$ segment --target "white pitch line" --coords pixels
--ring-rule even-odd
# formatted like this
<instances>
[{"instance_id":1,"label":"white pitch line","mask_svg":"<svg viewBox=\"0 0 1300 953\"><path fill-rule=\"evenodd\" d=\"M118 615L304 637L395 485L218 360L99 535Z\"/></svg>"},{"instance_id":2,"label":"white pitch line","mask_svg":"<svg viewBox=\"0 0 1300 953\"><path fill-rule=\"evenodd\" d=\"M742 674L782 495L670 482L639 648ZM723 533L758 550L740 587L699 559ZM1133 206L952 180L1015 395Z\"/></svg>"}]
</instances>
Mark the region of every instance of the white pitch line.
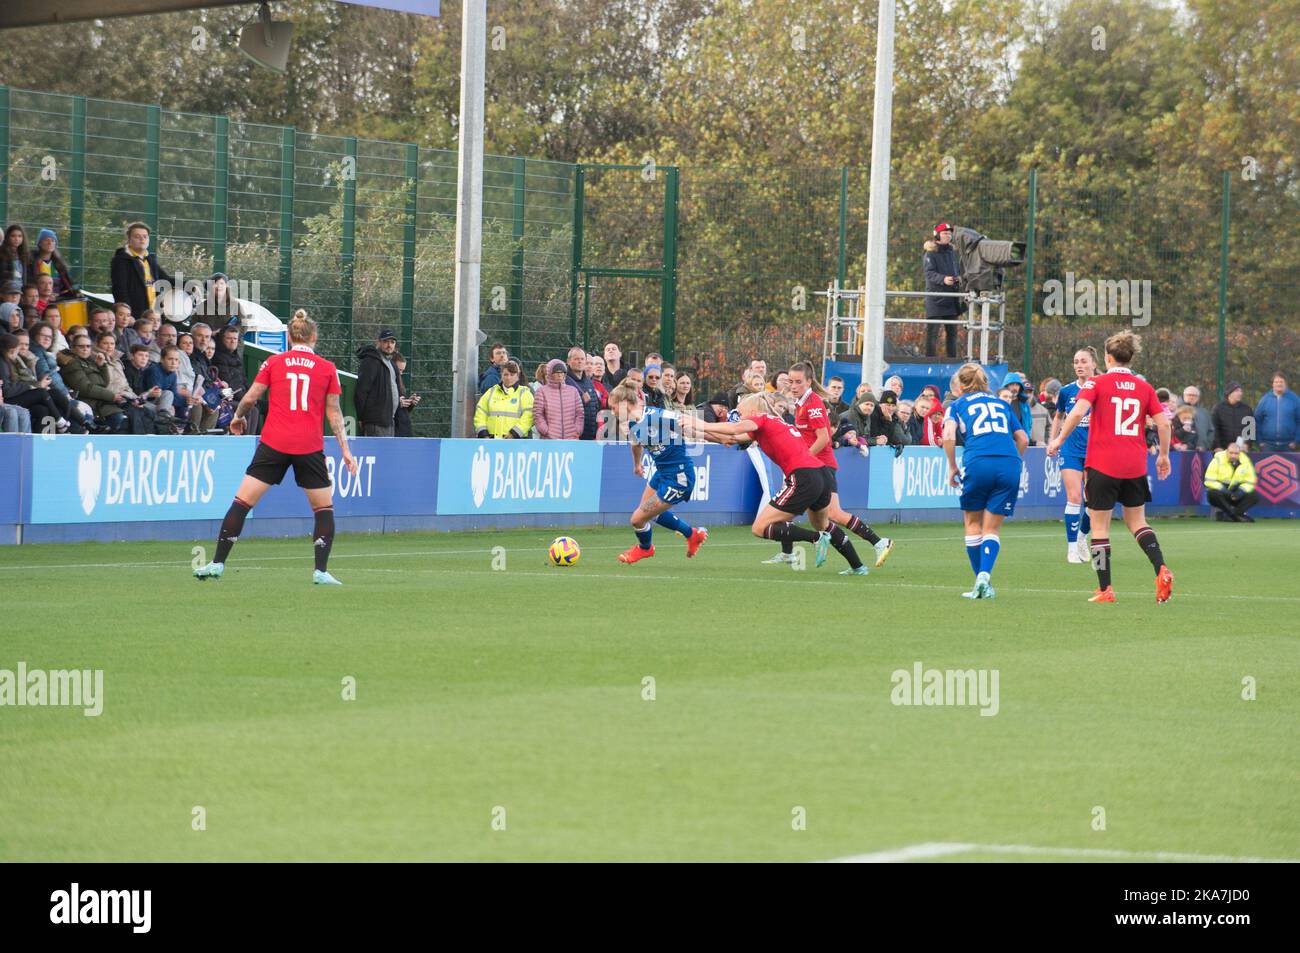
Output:
<instances>
[{"instance_id":1,"label":"white pitch line","mask_svg":"<svg viewBox=\"0 0 1300 953\"><path fill-rule=\"evenodd\" d=\"M830 863L894 863L971 853L986 853L1028 856L1092 857L1119 860L1147 860L1198 863L1300 863L1296 859L1229 856L1161 851L1129 851L1117 849L1090 848L1050 847L1022 845L1001 845L933 842L906 846L896 849L832 859Z\"/></svg>"}]
</instances>

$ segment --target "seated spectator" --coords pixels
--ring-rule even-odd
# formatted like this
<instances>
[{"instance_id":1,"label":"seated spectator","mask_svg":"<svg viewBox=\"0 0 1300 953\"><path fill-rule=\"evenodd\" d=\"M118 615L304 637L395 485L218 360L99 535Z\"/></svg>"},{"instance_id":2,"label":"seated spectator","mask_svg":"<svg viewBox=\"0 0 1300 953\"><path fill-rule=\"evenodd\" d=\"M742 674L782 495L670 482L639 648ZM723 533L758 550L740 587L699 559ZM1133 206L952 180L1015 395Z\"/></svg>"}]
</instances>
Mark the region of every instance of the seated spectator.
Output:
<instances>
[{"instance_id":1,"label":"seated spectator","mask_svg":"<svg viewBox=\"0 0 1300 953\"><path fill-rule=\"evenodd\" d=\"M37 299L35 305L38 314L43 315L47 307L51 305L56 298L53 292L54 284L53 279L48 275L41 275L36 281L38 292Z\"/></svg>"},{"instance_id":2,"label":"seated spectator","mask_svg":"<svg viewBox=\"0 0 1300 953\"><path fill-rule=\"evenodd\" d=\"M235 326L225 326L213 342L212 355L209 361L209 368L232 392L232 400L237 405L247 391L249 385L246 376L240 351L240 329ZM260 424L260 410L255 406L245 419L245 434L257 434Z\"/></svg>"},{"instance_id":3,"label":"seated spectator","mask_svg":"<svg viewBox=\"0 0 1300 953\"><path fill-rule=\"evenodd\" d=\"M193 343L193 349L190 353L190 359L195 371L196 379L196 389L201 392L203 388L197 379L201 375L206 376L208 364L207 350L213 339L213 332L209 326L201 322L196 322L191 328L189 333Z\"/></svg>"},{"instance_id":4,"label":"seated spectator","mask_svg":"<svg viewBox=\"0 0 1300 953\"><path fill-rule=\"evenodd\" d=\"M1194 430L1196 435L1196 445L1189 449L1208 450L1214 446L1214 438L1212 417L1210 413L1201 403L1201 391L1194 385L1188 385L1183 392L1183 406L1190 406L1194 408L1195 414Z\"/></svg>"},{"instance_id":5,"label":"seated spectator","mask_svg":"<svg viewBox=\"0 0 1300 953\"><path fill-rule=\"evenodd\" d=\"M113 318L113 328L117 341L118 351L127 352L132 344L141 343L137 335L133 332L134 320L129 304L122 302L114 305L112 310ZM101 310L97 307L92 309L92 313Z\"/></svg>"},{"instance_id":6,"label":"seated spectator","mask_svg":"<svg viewBox=\"0 0 1300 953\"><path fill-rule=\"evenodd\" d=\"M122 432L128 427L128 419L125 411L128 400L125 394L110 385L108 363L102 353L92 348L89 335L83 332L71 336L68 358L61 369L69 388L76 392L79 399L89 404L102 429L114 432Z\"/></svg>"},{"instance_id":7,"label":"seated spectator","mask_svg":"<svg viewBox=\"0 0 1300 953\"><path fill-rule=\"evenodd\" d=\"M230 293L228 276L218 271L207 280L204 298L197 306L191 317L191 330L195 323L205 323L213 332L218 332L226 326L233 324L238 326L241 330L245 316L242 308L237 299Z\"/></svg>"},{"instance_id":8,"label":"seated spectator","mask_svg":"<svg viewBox=\"0 0 1300 953\"><path fill-rule=\"evenodd\" d=\"M156 347L155 332L157 325L153 316L155 312L147 311L136 318L132 326L122 332L122 341L129 342L124 353L129 353L129 348L139 343L151 351Z\"/></svg>"},{"instance_id":9,"label":"seated spectator","mask_svg":"<svg viewBox=\"0 0 1300 953\"><path fill-rule=\"evenodd\" d=\"M20 308L24 306L23 297L23 286L19 283L14 281L11 281L0 284L0 304L14 304L19 306ZM34 305L34 297L32 303Z\"/></svg>"},{"instance_id":10,"label":"seated spectator","mask_svg":"<svg viewBox=\"0 0 1300 953\"><path fill-rule=\"evenodd\" d=\"M56 234L52 229L42 228L38 234L36 248L28 262L26 280L35 284L43 276L49 276L53 282L53 297L57 299L74 293L76 289L65 263L58 251Z\"/></svg>"},{"instance_id":11,"label":"seated spectator","mask_svg":"<svg viewBox=\"0 0 1300 953\"><path fill-rule=\"evenodd\" d=\"M1261 450L1279 452L1297 449L1297 442L1300 438L1300 397L1287 388L1287 382L1282 373L1278 372L1273 377L1271 390L1262 397L1255 410L1256 426L1256 438Z\"/></svg>"},{"instance_id":12,"label":"seated spectator","mask_svg":"<svg viewBox=\"0 0 1300 953\"><path fill-rule=\"evenodd\" d=\"M175 396L171 389L164 389L160 383L152 382L155 376L150 373L155 366L150 359L150 352L146 346L137 344L132 347L127 361L122 367L123 375L131 395L141 398L153 410L155 415L160 412L174 415ZM103 342L109 338L100 338Z\"/></svg>"},{"instance_id":13,"label":"seated spectator","mask_svg":"<svg viewBox=\"0 0 1300 953\"><path fill-rule=\"evenodd\" d=\"M727 422L729 410L729 396L725 393L721 392L711 397L708 401L698 405L696 411L702 420L709 423Z\"/></svg>"},{"instance_id":14,"label":"seated spectator","mask_svg":"<svg viewBox=\"0 0 1300 953\"><path fill-rule=\"evenodd\" d=\"M55 355L51 349L54 333L52 326L39 321L31 330L29 339L20 334L20 354L29 353L35 363L35 377L39 379L48 376L50 380L50 396L61 416L69 420L72 433L85 433L94 428L94 417L89 405L72 397L62 376Z\"/></svg>"},{"instance_id":15,"label":"seated spectator","mask_svg":"<svg viewBox=\"0 0 1300 953\"><path fill-rule=\"evenodd\" d=\"M1216 452L1204 476L1208 502L1214 508L1216 521L1256 522L1246 511L1258 502L1258 495L1255 491L1256 475L1252 464L1241 443L1234 443L1224 450Z\"/></svg>"},{"instance_id":16,"label":"seated spectator","mask_svg":"<svg viewBox=\"0 0 1300 953\"><path fill-rule=\"evenodd\" d=\"M509 357L506 345L501 342L495 342L490 349L490 363L480 376L478 384L478 392L482 394L500 382L501 378L500 373L501 368Z\"/></svg>"},{"instance_id":17,"label":"seated spectator","mask_svg":"<svg viewBox=\"0 0 1300 953\"><path fill-rule=\"evenodd\" d=\"M7 301L0 305L0 333L8 333L12 334L23 327L23 317L20 307L15 303Z\"/></svg>"},{"instance_id":18,"label":"seated spectator","mask_svg":"<svg viewBox=\"0 0 1300 953\"><path fill-rule=\"evenodd\" d=\"M6 227L3 241L0 245L0 285L5 286L12 282L19 285L20 290L26 275L26 267L30 254L23 228L15 223Z\"/></svg>"},{"instance_id":19,"label":"seated spectator","mask_svg":"<svg viewBox=\"0 0 1300 953\"><path fill-rule=\"evenodd\" d=\"M190 433L205 433L216 428L218 413L203 400L208 366L207 359L195 346L196 333L193 331L179 335L178 344L182 357L180 367L177 372L179 390L185 395L189 410ZM210 343L211 329L207 324L197 324L196 329L201 326L206 334L205 343Z\"/></svg>"},{"instance_id":20,"label":"seated spectator","mask_svg":"<svg viewBox=\"0 0 1300 953\"><path fill-rule=\"evenodd\" d=\"M394 433L395 437L413 437L413 430L411 418L411 410L417 406L421 399L420 394L407 394L404 375L407 365L405 357L399 352L395 350L393 358L397 371L397 380L399 387L399 405L395 416ZM532 393L530 389L529 393L530 401Z\"/></svg>"},{"instance_id":21,"label":"seated spectator","mask_svg":"<svg viewBox=\"0 0 1300 953\"><path fill-rule=\"evenodd\" d=\"M526 439L532 431L534 416L534 396L531 389L521 383L522 371L518 363L510 358L499 369L501 380L479 398L474 417L474 425L477 438Z\"/></svg>"},{"instance_id":22,"label":"seated spectator","mask_svg":"<svg viewBox=\"0 0 1300 953\"><path fill-rule=\"evenodd\" d=\"M358 378L354 396L354 402L362 436L389 437L394 436L396 413L400 406L400 388L397 369L393 359L397 344L396 333L391 328L382 328L374 345L365 345L357 351L358 365ZM226 329L221 334L222 338L230 335L234 329ZM499 379L499 372L493 379Z\"/></svg>"},{"instance_id":23,"label":"seated spectator","mask_svg":"<svg viewBox=\"0 0 1300 953\"><path fill-rule=\"evenodd\" d=\"M189 409L188 396L181 393L178 386L177 372L180 362L180 350L173 345L165 348L158 363L149 362L144 371L143 382L147 389L146 396L158 393L156 408L160 413L169 411L176 419L178 428L183 430L189 419Z\"/></svg>"},{"instance_id":24,"label":"seated spectator","mask_svg":"<svg viewBox=\"0 0 1300 953\"><path fill-rule=\"evenodd\" d=\"M924 446L942 446L942 425L944 410L942 403L935 397L936 388L926 387L915 401L910 426L913 445Z\"/></svg>"},{"instance_id":25,"label":"seated spectator","mask_svg":"<svg viewBox=\"0 0 1300 953\"><path fill-rule=\"evenodd\" d=\"M887 445L899 448L910 444L911 440L910 436L897 414L898 399L896 392L886 389L881 393L876 407L870 420L871 428L869 439L871 444L880 446Z\"/></svg>"},{"instance_id":26,"label":"seated spectator","mask_svg":"<svg viewBox=\"0 0 1300 953\"><path fill-rule=\"evenodd\" d=\"M3 398L2 388L0 388L0 433L31 433L31 415L27 409L6 403Z\"/></svg>"},{"instance_id":27,"label":"seated spectator","mask_svg":"<svg viewBox=\"0 0 1300 953\"><path fill-rule=\"evenodd\" d=\"M116 250L110 262L111 290L115 302L124 302L130 305L132 314L140 316L154 305L156 281L174 283L174 279L160 265L155 254L149 251L150 233L148 226L138 221L130 224L126 230L126 244Z\"/></svg>"},{"instance_id":28,"label":"seated spectator","mask_svg":"<svg viewBox=\"0 0 1300 953\"><path fill-rule=\"evenodd\" d=\"M826 389L830 398L825 401L828 413L828 418L832 431L838 426L840 416L848 411L849 406L842 398L845 384L842 378L838 376L832 376L828 381Z\"/></svg>"},{"instance_id":29,"label":"seated spectator","mask_svg":"<svg viewBox=\"0 0 1300 953\"><path fill-rule=\"evenodd\" d=\"M22 286L19 303L25 310L29 308L35 310L39 294L37 286L33 283L29 283Z\"/></svg>"},{"instance_id":30,"label":"seated spectator","mask_svg":"<svg viewBox=\"0 0 1300 953\"><path fill-rule=\"evenodd\" d=\"M543 439L581 439L585 421L582 398L579 391L568 383L568 370L564 361L557 358L550 361L547 366L547 382L536 394L533 408L534 420L539 436Z\"/></svg>"},{"instance_id":31,"label":"seated spectator","mask_svg":"<svg viewBox=\"0 0 1300 953\"><path fill-rule=\"evenodd\" d=\"M1171 448L1177 450L1184 451L1197 449L1199 437L1196 431L1196 408L1185 404L1177 409L1172 422Z\"/></svg>"},{"instance_id":32,"label":"seated spectator","mask_svg":"<svg viewBox=\"0 0 1300 953\"><path fill-rule=\"evenodd\" d=\"M15 335L4 333L0 335L0 390L6 403L27 409L31 415L31 424L43 433L66 433L70 427L69 421L61 415L50 397L51 380L48 375L39 379L35 377L34 358L29 362L19 354L20 342Z\"/></svg>"},{"instance_id":33,"label":"seated spectator","mask_svg":"<svg viewBox=\"0 0 1300 953\"><path fill-rule=\"evenodd\" d=\"M1241 439L1247 420L1253 420L1252 409L1242 401L1244 390L1239 382L1228 382L1224 398L1214 409L1212 416L1214 434L1215 452L1222 450Z\"/></svg>"},{"instance_id":34,"label":"seated spectator","mask_svg":"<svg viewBox=\"0 0 1300 953\"><path fill-rule=\"evenodd\" d=\"M177 346L178 332L176 325L169 322L162 322L158 329L154 342L155 346L150 350L150 359L155 363L160 363L162 354L167 348Z\"/></svg>"}]
</instances>

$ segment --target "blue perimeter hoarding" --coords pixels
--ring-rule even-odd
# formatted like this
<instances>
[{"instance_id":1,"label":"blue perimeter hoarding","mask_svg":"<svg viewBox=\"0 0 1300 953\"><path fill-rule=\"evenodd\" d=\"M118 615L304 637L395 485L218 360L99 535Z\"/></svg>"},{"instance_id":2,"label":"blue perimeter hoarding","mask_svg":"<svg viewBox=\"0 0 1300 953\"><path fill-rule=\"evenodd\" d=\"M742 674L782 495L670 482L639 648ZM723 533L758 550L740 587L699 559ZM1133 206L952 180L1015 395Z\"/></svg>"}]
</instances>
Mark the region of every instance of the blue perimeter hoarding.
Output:
<instances>
[{"instance_id":1,"label":"blue perimeter hoarding","mask_svg":"<svg viewBox=\"0 0 1300 953\"><path fill-rule=\"evenodd\" d=\"M324 441L340 530L375 532L530 526L623 525L641 497L646 481L635 476L628 444L567 441L501 441L365 438L350 441L361 468L356 478L342 468L335 440ZM256 438L0 435L0 542L109 539L189 539L210 537L229 505L255 447ZM940 448L908 447L900 456L889 447L876 447L867 458L855 450L836 451L842 507L876 521L958 521L958 491L947 484L947 463ZM756 448L744 450L709 445L691 447L697 482L691 500L679 507L683 514L709 526L749 522L762 503L779 489L783 477ZM1039 447L1029 447L1024 458L1017 518L1058 518L1066 500L1058 462ZM1174 453L1172 475L1162 482L1151 475L1154 513L1207 514L1202 477L1208 454ZM1252 512L1265 517L1300 517L1300 454L1256 455L1264 501ZM290 472L284 484L269 491L252 515L246 535L297 535L311 528L310 511ZM652 468L648 455L642 459L648 475Z\"/></svg>"}]
</instances>

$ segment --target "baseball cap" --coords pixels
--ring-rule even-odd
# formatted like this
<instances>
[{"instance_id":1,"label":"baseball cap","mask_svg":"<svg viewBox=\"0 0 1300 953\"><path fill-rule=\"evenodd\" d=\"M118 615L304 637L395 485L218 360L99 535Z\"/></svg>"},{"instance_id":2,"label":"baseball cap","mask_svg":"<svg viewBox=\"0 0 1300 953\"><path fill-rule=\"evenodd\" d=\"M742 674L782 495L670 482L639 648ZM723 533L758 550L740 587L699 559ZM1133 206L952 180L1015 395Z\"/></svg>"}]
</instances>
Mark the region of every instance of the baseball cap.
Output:
<instances>
[{"instance_id":1,"label":"baseball cap","mask_svg":"<svg viewBox=\"0 0 1300 953\"><path fill-rule=\"evenodd\" d=\"M897 395L891 390L883 390L879 399L879 403L882 404L896 405L898 401Z\"/></svg>"},{"instance_id":2,"label":"baseball cap","mask_svg":"<svg viewBox=\"0 0 1300 953\"><path fill-rule=\"evenodd\" d=\"M384 328L379 331L378 340L382 341L385 340L397 340L397 336L391 328Z\"/></svg>"},{"instance_id":3,"label":"baseball cap","mask_svg":"<svg viewBox=\"0 0 1300 953\"><path fill-rule=\"evenodd\" d=\"M2 288L0 288L0 293L7 294L20 294L22 290L22 286L18 281L9 280L4 283Z\"/></svg>"},{"instance_id":4,"label":"baseball cap","mask_svg":"<svg viewBox=\"0 0 1300 953\"><path fill-rule=\"evenodd\" d=\"M935 226L934 233L936 236L943 231L953 231L952 227L949 223L941 222Z\"/></svg>"},{"instance_id":5,"label":"baseball cap","mask_svg":"<svg viewBox=\"0 0 1300 953\"><path fill-rule=\"evenodd\" d=\"M729 404L728 396L724 393L717 393L710 398L708 402L711 404L715 404L725 406Z\"/></svg>"}]
</instances>

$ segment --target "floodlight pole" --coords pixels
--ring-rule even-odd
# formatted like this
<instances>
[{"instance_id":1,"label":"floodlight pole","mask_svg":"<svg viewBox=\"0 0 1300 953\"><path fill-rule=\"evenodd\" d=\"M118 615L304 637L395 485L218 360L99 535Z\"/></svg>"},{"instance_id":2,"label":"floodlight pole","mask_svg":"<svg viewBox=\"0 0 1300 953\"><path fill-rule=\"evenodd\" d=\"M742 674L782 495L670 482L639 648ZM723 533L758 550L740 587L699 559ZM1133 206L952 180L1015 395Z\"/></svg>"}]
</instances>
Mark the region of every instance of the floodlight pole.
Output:
<instances>
[{"instance_id":1,"label":"floodlight pole","mask_svg":"<svg viewBox=\"0 0 1300 953\"><path fill-rule=\"evenodd\" d=\"M895 0L880 0L879 7L873 118L867 259L865 285L866 294L862 381L871 384L877 393L884 379L884 347L890 167L894 49Z\"/></svg>"},{"instance_id":2,"label":"floodlight pole","mask_svg":"<svg viewBox=\"0 0 1300 953\"><path fill-rule=\"evenodd\" d=\"M481 334L479 330L483 178L486 29L486 0L463 0L459 124L453 364L452 373L452 437L469 437L473 435L472 417L477 399L477 361Z\"/></svg>"}]
</instances>

